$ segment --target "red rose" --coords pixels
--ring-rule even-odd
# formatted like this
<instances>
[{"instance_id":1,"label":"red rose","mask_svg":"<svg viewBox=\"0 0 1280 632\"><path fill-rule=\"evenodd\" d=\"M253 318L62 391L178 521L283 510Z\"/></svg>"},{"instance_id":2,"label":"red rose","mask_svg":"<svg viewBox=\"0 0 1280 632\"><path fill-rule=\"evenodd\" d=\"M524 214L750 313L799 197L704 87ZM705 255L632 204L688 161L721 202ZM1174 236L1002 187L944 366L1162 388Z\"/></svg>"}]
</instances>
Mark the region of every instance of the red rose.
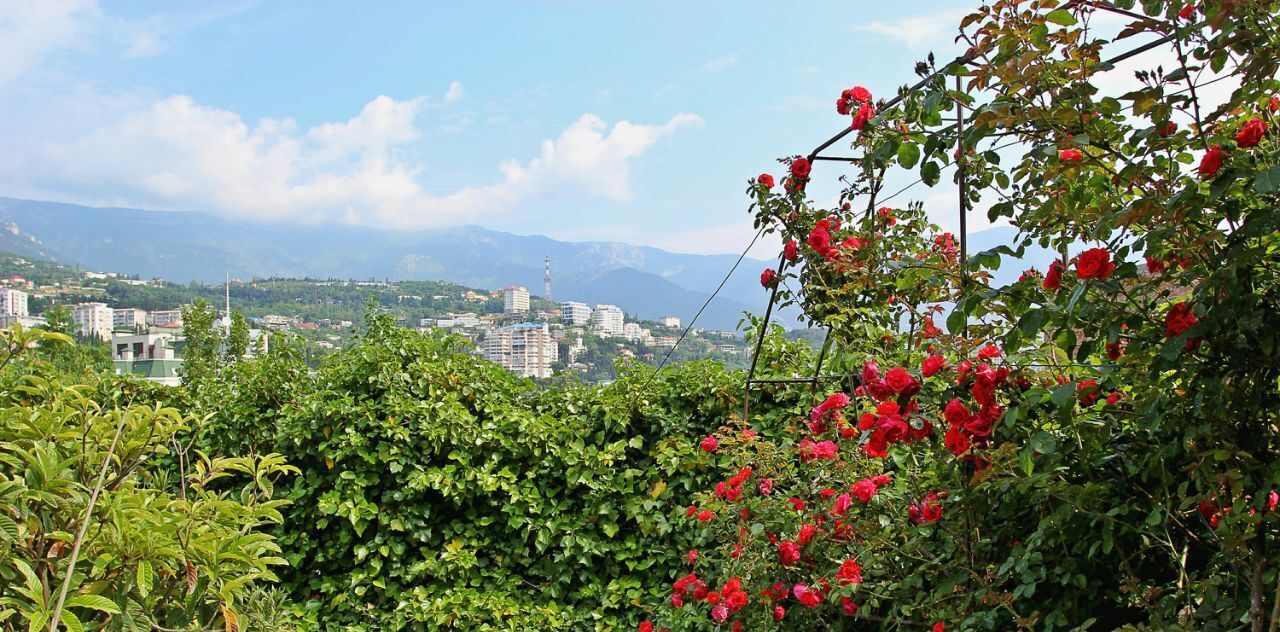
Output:
<instances>
[{"instance_id":1,"label":"red rose","mask_svg":"<svg viewBox=\"0 0 1280 632\"><path fill-rule=\"evenodd\" d=\"M709 435L700 442L700 448L705 452L713 452L718 448L719 444L718 440L716 439L714 435Z\"/></svg>"},{"instance_id":2,"label":"red rose","mask_svg":"<svg viewBox=\"0 0 1280 632\"><path fill-rule=\"evenodd\" d=\"M851 487L851 491L854 497L864 504L869 502L878 492L878 488L872 481L864 479L857 482Z\"/></svg>"},{"instance_id":3,"label":"red rose","mask_svg":"<svg viewBox=\"0 0 1280 632\"><path fill-rule=\"evenodd\" d=\"M1164 260L1156 259L1148 255L1144 257L1146 264L1148 273L1154 275L1163 273L1165 269L1165 264Z\"/></svg>"},{"instance_id":4,"label":"red rose","mask_svg":"<svg viewBox=\"0 0 1280 632\"><path fill-rule=\"evenodd\" d=\"M900 393L910 388L914 382L914 378L903 368L899 367L895 367L887 372L885 378L886 383L893 392Z\"/></svg>"},{"instance_id":5,"label":"red rose","mask_svg":"<svg viewBox=\"0 0 1280 632\"><path fill-rule=\"evenodd\" d=\"M1120 394L1118 391L1114 391L1110 394L1109 394L1105 401L1108 406L1115 406L1119 402L1120 398Z\"/></svg>"},{"instance_id":6,"label":"red rose","mask_svg":"<svg viewBox=\"0 0 1280 632\"><path fill-rule=\"evenodd\" d=\"M714 518L714 514L708 510L700 510L697 515L697 519L699 522L706 523Z\"/></svg>"},{"instance_id":7,"label":"red rose","mask_svg":"<svg viewBox=\"0 0 1280 632\"><path fill-rule=\"evenodd\" d=\"M809 160L803 157L796 157L790 165L790 174L799 180L807 180L811 171L811 164Z\"/></svg>"},{"instance_id":8,"label":"red rose","mask_svg":"<svg viewBox=\"0 0 1280 632\"><path fill-rule=\"evenodd\" d=\"M1098 385L1095 380L1084 380L1078 383L1076 389L1078 398L1081 404L1085 406L1092 406L1099 398Z\"/></svg>"},{"instance_id":9,"label":"red rose","mask_svg":"<svg viewBox=\"0 0 1280 632\"><path fill-rule=\"evenodd\" d=\"M772 175L765 173L758 176L757 181L759 184L763 185L768 189L772 189L773 186L775 186L775 181Z\"/></svg>"},{"instance_id":10,"label":"red rose","mask_svg":"<svg viewBox=\"0 0 1280 632\"><path fill-rule=\"evenodd\" d=\"M928 378L936 374L945 367L945 361L943 357L939 355L928 356L923 362L921 369L923 377Z\"/></svg>"},{"instance_id":11,"label":"red rose","mask_svg":"<svg viewBox=\"0 0 1280 632\"><path fill-rule=\"evenodd\" d=\"M789 240L784 245L784 259L789 262L794 262L798 255L798 243L794 240Z\"/></svg>"},{"instance_id":12,"label":"red rose","mask_svg":"<svg viewBox=\"0 0 1280 632\"><path fill-rule=\"evenodd\" d=\"M944 435L944 444L947 449L958 457L970 448L971 442L970 438L957 426L951 426Z\"/></svg>"},{"instance_id":13,"label":"red rose","mask_svg":"<svg viewBox=\"0 0 1280 632\"><path fill-rule=\"evenodd\" d=\"M1175 133L1177 129L1177 124L1169 120L1159 127L1158 130L1159 135L1163 137L1168 137Z\"/></svg>"},{"instance_id":14,"label":"red rose","mask_svg":"<svg viewBox=\"0 0 1280 632\"><path fill-rule=\"evenodd\" d=\"M1093 279L1106 280L1115 267L1111 260L1110 252L1101 248L1093 248L1080 253L1076 263L1077 272L1079 279Z\"/></svg>"},{"instance_id":15,"label":"red rose","mask_svg":"<svg viewBox=\"0 0 1280 632\"><path fill-rule=\"evenodd\" d=\"M861 86L857 86L849 90L849 95L852 100L858 102L869 102L873 99L871 93L865 88Z\"/></svg>"},{"instance_id":16,"label":"red rose","mask_svg":"<svg viewBox=\"0 0 1280 632\"><path fill-rule=\"evenodd\" d=\"M1059 289L1061 282L1064 267L1060 261L1055 260L1050 266L1048 271L1045 276L1042 284L1045 289L1055 291Z\"/></svg>"},{"instance_id":17,"label":"red rose","mask_svg":"<svg viewBox=\"0 0 1280 632\"><path fill-rule=\"evenodd\" d=\"M776 279L776 274L774 270L770 268L766 268L760 275L760 283L764 288L768 288L772 286Z\"/></svg>"},{"instance_id":18,"label":"red rose","mask_svg":"<svg viewBox=\"0 0 1280 632\"><path fill-rule=\"evenodd\" d=\"M843 516L850 508L852 504L851 496L847 493L844 493L837 497L832 508L832 513L837 516Z\"/></svg>"},{"instance_id":19,"label":"red rose","mask_svg":"<svg viewBox=\"0 0 1280 632\"><path fill-rule=\"evenodd\" d=\"M1178 17L1185 20L1193 17L1196 7L1195 3L1189 3L1181 9L1178 13Z\"/></svg>"},{"instance_id":20,"label":"red rose","mask_svg":"<svg viewBox=\"0 0 1280 632\"><path fill-rule=\"evenodd\" d=\"M1000 357L1003 353L997 345L988 345L979 350L978 355L979 360L987 360Z\"/></svg>"},{"instance_id":21,"label":"red rose","mask_svg":"<svg viewBox=\"0 0 1280 632\"><path fill-rule=\"evenodd\" d=\"M653 624L647 620L640 623L638 627L638 632L653 632Z\"/></svg>"},{"instance_id":22,"label":"red rose","mask_svg":"<svg viewBox=\"0 0 1280 632\"><path fill-rule=\"evenodd\" d=\"M795 542L789 541L781 541L778 546L779 561L784 566L789 566L799 561L801 557L799 546Z\"/></svg>"},{"instance_id":23,"label":"red rose","mask_svg":"<svg viewBox=\"0 0 1280 632\"><path fill-rule=\"evenodd\" d=\"M792 497L788 502L794 511L799 512L804 511L806 505L804 501L796 497Z\"/></svg>"},{"instance_id":24,"label":"red rose","mask_svg":"<svg viewBox=\"0 0 1280 632\"><path fill-rule=\"evenodd\" d=\"M699 554L699 550L694 549L687 552L687 558L689 565L695 565Z\"/></svg>"},{"instance_id":25,"label":"red rose","mask_svg":"<svg viewBox=\"0 0 1280 632\"><path fill-rule=\"evenodd\" d=\"M1059 155L1060 159L1065 162L1080 162L1083 158L1083 154L1078 150L1069 148L1061 151Z\"/></svg>"},{"instance_id":26,"label":"red rose","mask_svg":"<svg viewBox=\"0 0 1280 632\"><path fill-rule=\"evenodd\" d=\"M781 621L784 619L786 611L783 606L774 606L772 617L774 621Z\"/></svg>"},{"instance_id":27,"label":"red rose","mask_svg":"<svg viewBox=\"0 0 1280 632\"><path fill-rule=\"evenodd\" d=\"M795 584L793 588L793 594L798 601L803 605L809 608L815 607L822 602L822 598L820 594L810 589L804 584Z\"/></svg>"},{"instance_id":28,"label":"red rose","mask_svg":"<svg viewBox=\"0 0 1280 632\"><path fill-rule=\"evenodd\" d=\"M945 627L946 627L944 622L939 621L935 623L933 627L931 632L945 632Z\"/></svg>"},{"instance_id":29,"label":"red rose","mask_svg":"<svg viewBox=\"0 0 1280 632\"><path fill-rule=\"evenodd\" d=\"M865 126L875 115L875 109L868 103L864 103L859 108L853 118L851 126L852 130L862 130Z\"/></svg>"},{"instance_id":30,"label":"red rose","mask_svg":"<svg viewBox=\"0 0 1280 632\"><path fill-rule=\"evenodd\" d=\"M1260 117L1255 117L1244 125L1234 138L1238 146L1242 148L1249 148L1258 145L1266 133L1266 125Z\"/></svg>"},{"instance_id":31,"label":"red rose","mask_svg":"<svg viewBox=\"0 0 1280 632\"><path fill-rule=\"evenodd\" d=\"M1273 96L1270 101L1269 106L1270 111L1275 112L1280 110L1280 96Z\"/></svg>"},{"instance_id":32,"label":"red rose","mask_svg":"<svg viewBox=\"0 0 1280 632\"><path fill-rule=\"evenodd\" d=\"M808 237L807 244L820 254L824 254L831 249L830 240L830 234L824 229L820 227L815 227Z\"/></svg>"},{"instance_id":33,"label":"red rose","mask_svg":"<svg viewBox=\"0 0 1280 632\"><path fill-rule=\"evenodd\" d=\"M854 559L847 559L841 565L836 576L842 586L847 585L860 583L864 582L861 574L862 568Z\"/></svg>"},{"instance_id":34,"label":"red rose","mask_svg":"<svg viewBox=\"0 0 1280 632\"><path fill-rule=\"evenodd\" d=\"M801 545L805 545L811 542L817 531L813 525L805 523L807 524L802 525L798 533L797 542Z\"/></svg>"},{"instance_id":35,"label":"red rose","mask_svg":"<svg viewBox=\"0 0 1280 632\"><path fill-rule=\"evenodd\" d=\"M1114 343L1106 343L1105 347L1108 358L1112 361L1117 361L1123 354L1123 344L1119 341Z\"/></svg>"},{"instance_id":36,"label":"red rose","mask_svg":"<svg viewBox=\"0 0 1280 632\"><path fill-rule=\"evenodd\" d=\"M842 611L845 616L852 617L856 616L858 609L857 604L848 596L841 596L842 601L841 605Z\"/></svg>"},{"instance_id":37,"label":"red rose","mask_svg":"<svg viewBox=\"0 0 1280 632\"><path fill-rule=\"evenodd\" d=\"M1213 146L1203 157L1198 168L1198 172L1201 177L1210 177L1216 174L1222 166L1224 159L1222 148L1219 146Z\"/></svg>"},{"instance_id":38,"label":"red rose","mask_svg":"<svg viewBox=\"0 0 1280 632\"><path fill-rule=\"evenodd\" d=\"M1191 312L1191 307L1189 303L1184 302L1173 305L1167 314L1165 320L1165 337L1171 339L1181 334L1192 327L1198 324L1198 320Z\"/></svg>"}]
</instances>

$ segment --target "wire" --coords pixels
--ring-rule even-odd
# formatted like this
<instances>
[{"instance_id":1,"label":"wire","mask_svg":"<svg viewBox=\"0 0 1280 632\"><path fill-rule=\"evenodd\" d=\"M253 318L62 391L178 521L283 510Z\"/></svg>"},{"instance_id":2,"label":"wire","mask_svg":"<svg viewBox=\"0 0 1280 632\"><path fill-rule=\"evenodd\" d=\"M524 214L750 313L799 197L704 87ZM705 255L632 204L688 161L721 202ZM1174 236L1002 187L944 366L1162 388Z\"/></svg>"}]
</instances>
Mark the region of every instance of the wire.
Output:
<instances>
[{"instance_id":1,"label":"wire","mask_svg":"<svg viewBox=\"0 0 1280 632\"><path fill-rule=\"evenodd\" d=\"M766 229L762 226L739 256L728 272L714 291L706 300L685 328L673 346L668 350L660 364L643 384L641 390L648 386L649 384L666 365L672 354L690 332L701 315L722 289Z\"/></svg>"}]
</instances>

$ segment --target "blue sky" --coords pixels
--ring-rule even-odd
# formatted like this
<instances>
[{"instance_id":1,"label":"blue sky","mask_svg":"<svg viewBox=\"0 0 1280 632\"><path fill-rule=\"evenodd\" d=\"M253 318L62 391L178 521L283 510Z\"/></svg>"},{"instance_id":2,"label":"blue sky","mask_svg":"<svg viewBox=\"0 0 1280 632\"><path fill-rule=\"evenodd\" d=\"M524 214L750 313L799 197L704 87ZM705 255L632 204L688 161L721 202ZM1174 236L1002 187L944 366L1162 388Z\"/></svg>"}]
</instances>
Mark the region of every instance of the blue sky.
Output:
<instances>
[{"instance_id":1,"label":"blue sky","mask_svg":"<svg viewBox=\"0 0 1280 632\"><path fill-rule=\"evenodd\" d=\"M912 65L932 48L942 56L954 54L952 35L966 2L667 3L505 2L426 3L272 2L193 3L0 0L0 195L173 210L201 210L226 216L278 222L346 222L404 229L470 223L514 232L648 244L686 252L739 251L752 234L744 191L746 179L764 170L779 173L776 157L806 152L847 123L832 107L841 89L864 84L880 97L912 78ZM835 166L824 166L813 191L819 199L835 195Z\"/></svg>"}]
</instances>

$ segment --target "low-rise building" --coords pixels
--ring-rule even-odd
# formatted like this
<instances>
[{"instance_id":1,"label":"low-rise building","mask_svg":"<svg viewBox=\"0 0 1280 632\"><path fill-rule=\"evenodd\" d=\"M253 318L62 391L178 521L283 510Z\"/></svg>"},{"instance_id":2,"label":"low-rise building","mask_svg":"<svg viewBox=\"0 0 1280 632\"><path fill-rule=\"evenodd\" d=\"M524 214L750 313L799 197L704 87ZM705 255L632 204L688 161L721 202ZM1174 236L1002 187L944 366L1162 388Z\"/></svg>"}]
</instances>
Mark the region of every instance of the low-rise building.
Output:
<instances>
[{"instance_id":1,"label":"low-rise building","mask_svg":"<svg viewBox=\"0 0 1280 632\"><path fill-rule=\"evenodd\" d=\"M141 309L135 308L117 308L113 310L113 329L138 329L146 326L146 322L147 312Z\"/></svg>"},{"instance_id":2,"label":"low-rise building","mask_svg":"<svg viewBox=\"0 0 1280 632\"><path fill-rule=\"evenodd\" d=\"M665 316L660 319L660 322L663 326L675 328L679 328L681 325L681 319L676 316Z\"/></svg>"},{"instance_id":3,"label":"low-rise building","mask_svg":"<svg viewBox=\"0 0 1280 632\"><path fill-rule=\"evenodd\" d=\"M158 332L159 333L123 334L111 336L112 359L117 375L130 374L136 375L144 379L176 387L180 383L179 370L182 365L182 352L186 342L174 332Z\"/></svg>"},{"instance_id":4,"label":"low-rise building","mask_svg":"<svg viewBox=\"0 0 1280 632\"><path fill-rule=\"evenodd\" d=\"M158 310L147 313L145 320L147 325L158 327L164 327L174 325L181 327L183 322L181 309L173 310Z\"/></svg>"},{"instance_id":5,"label":"low-rise building","mask_svg":"<svg viewBox=\"0 0 1280 632\"><path fill-rule=\"evenodd\" d=\"M648 344L652 339L650 330L643 328L637 323L625 323L623 326L623 335L628 341L637 343Z\"/></svg>"}]
</instances>

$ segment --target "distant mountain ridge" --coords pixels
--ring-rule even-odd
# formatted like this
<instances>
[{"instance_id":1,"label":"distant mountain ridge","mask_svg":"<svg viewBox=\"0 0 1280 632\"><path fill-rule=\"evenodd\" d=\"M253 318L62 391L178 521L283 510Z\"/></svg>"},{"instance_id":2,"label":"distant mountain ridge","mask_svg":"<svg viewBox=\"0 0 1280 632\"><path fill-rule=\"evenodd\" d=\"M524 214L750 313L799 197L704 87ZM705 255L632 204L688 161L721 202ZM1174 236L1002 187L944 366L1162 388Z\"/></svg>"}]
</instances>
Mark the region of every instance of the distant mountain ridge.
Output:
<instances>
[{"instance_id":1,"label":"distant mountain ridge","mask_svg":"<svg viewBox=\"0 0 1280 632\"><path fill-rule=\"evenodd\" d=\"M219 283L228 271L234 278L273 277L411 280L439 280L494 290L510 284L524 285L534 296L543 294L544 257L551 256L554 300L617 304L628 313L648 320L674 314L687 324L733 265L738 255L695 255L612 242L566 242L539 235L523 236L472 226L398 232L367 227L286 225L223 219L203 212L169 212L122 208L102 208L0 197L0 251L84 266L96 270L162 277L169 281ZM734 330L744 311L763 314L768 297L758 284L758 272L774 263L746 258L697 322L700 327ZM1025 267L1045 268L1054 255L1042 249L1031 249L1020 263L1007 262L994 274L996 283L1012 282ZM997 227L969 235L970 254L1011 242L1017 232L1011 227ZM774 322L795 323L794 309L777 317Z\"/></svg>"}]
</instances>

